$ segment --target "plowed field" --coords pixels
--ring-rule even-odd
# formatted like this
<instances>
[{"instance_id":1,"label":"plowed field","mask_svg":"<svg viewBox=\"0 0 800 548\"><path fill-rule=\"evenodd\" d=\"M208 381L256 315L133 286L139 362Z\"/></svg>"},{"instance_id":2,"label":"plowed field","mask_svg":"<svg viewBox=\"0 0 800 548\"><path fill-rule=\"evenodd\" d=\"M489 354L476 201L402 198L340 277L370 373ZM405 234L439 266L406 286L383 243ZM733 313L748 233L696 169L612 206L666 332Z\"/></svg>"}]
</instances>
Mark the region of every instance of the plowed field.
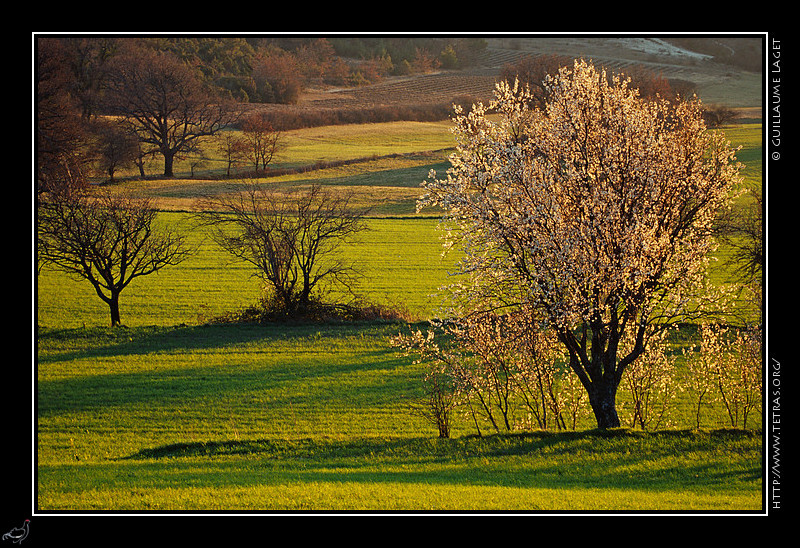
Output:
<instances>
[{"instance_id":1,"label":"plowed field","mask_svg":"<svg viewBox=\"0 0 800 548\"><path fill-rule=\"evenodd\" d=\"M531 37L527 38L493 38L487 40L488 46L476 67L460 71L448 71L405 77L394 77L373 85L344 89L310 90L303 97L299 106L305 108L335 109L398 105L443 104L461 98L485 101L491 98L495 83L502 67L528 55L554 54L585 58L613 69L621 69L633 65L645 66L666 78L689 81L695 84L705 102L723 102L735 107L760 106L760 75L737 68L729 63L722 63L710 55L679 48L659 39L630 38ZM707 51L712 51L712 45L730 52L739 42L721 43L724 41L708 38ZM721 90L728 90L737 100L727 101ZM749 55L754 46L753 38L747 45Z\"/></svg>"}]
</instances>

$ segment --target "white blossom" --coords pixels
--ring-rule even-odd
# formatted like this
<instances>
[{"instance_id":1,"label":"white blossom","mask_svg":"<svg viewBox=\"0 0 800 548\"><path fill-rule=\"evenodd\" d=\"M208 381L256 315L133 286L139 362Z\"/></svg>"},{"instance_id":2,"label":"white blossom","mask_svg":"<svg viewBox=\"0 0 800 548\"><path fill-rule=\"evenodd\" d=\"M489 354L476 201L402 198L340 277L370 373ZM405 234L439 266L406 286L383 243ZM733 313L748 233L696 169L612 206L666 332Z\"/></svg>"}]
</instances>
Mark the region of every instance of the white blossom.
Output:
<instances>
[{"instance_id":1,"label":"white blossom","mask_svg":"<svg viewBox=\"0 0 800 548\"><path fill-rule=\"evenodd\" d=\"M463 251L459 270L470 281L459 286L451 315L464 314L464 310L527 307L537 311L570 350L574 367L586 387L610 370L618 384L625 366L643 352L646 330L697 312L709 255L715 245L711 235L712 223L720 209L728 207L741 180L735 154L721 132L705 129L700 100L643 99L618 76L610 77L582 60L546 80L547 101L543 110L530 109L530 92L517 83L499 82L495 91L496 99L486 106L478 103L468 114L458 110L453 121L457 147L445 176L439 179L434 172L424 183L418 209L437 205L445 211L443 222L448 227L446 247ZM635 343L628 355L617 357L610 343L628 331L633 332ZM594 347L574 334L581 327L601 336ZM600 372L591 355L602 352L609 354Z\"/></svg>"}]
</instances>

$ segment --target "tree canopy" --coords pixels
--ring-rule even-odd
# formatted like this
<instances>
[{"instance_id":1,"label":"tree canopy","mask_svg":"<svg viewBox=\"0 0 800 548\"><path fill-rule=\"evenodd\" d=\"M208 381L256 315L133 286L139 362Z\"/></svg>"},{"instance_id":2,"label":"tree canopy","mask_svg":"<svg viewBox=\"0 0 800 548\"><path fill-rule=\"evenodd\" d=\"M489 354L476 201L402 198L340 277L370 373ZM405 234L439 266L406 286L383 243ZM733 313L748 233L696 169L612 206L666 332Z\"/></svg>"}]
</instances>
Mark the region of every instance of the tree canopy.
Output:
<instances>
[{"instance_id":1,"label":"tree canopy","mask_svg":"<svg viewBox=\"0 0 800 548\"><path fill-rule=\"evenodd\" d=\"M643 98L619 76L610 77L583 60L545 79L546 103L542 109L533 109L529 90L506 82L498 84L495 103L456 115L454 131L459 142L446 177L438 180L434 174L424 185L426 193L418 205L443 207L452 245L459 245L465 253L460 269L469 279L454 288L455 317L492 310L527 310L536 324L554 330L569 354L570 365L587 391L600 427L619 426L613 398L626 367L642 354L649 336L671 323L702 313L706 294L701 294L708 254L713 248L712 223L719 211L729 205L740 167L722 133L705 129L699 99L670 101L662 97Z\"/></svg>"}]
</instances>

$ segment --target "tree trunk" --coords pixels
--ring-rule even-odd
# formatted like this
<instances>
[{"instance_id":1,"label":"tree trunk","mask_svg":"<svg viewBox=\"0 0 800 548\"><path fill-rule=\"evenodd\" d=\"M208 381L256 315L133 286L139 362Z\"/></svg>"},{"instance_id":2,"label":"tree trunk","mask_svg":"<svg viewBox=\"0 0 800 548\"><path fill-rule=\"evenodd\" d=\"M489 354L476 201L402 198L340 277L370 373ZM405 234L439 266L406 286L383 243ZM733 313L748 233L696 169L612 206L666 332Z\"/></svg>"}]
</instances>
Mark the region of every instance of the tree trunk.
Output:
<instances>
[{"instance_id":1,"label":"tree trunk","mask_svg":"<svg viewBox=\"0 0 800 548\"><path fill-rule=\"evenodd\" d=\"M138 167L141 179L145 179L146 178L146 174L144 168L144 162L143 158L139 158L138 160L137 158L136 164Z\"/></svg>"},{"instance_id":2,"label":"tree trunk","mask_svg":"<svg viewBox=\"0 0 800 548\"><path fill-rule=\"evenodd\" d=\"M568 331L559 335L570 353L570 367L578 376L588 396L590 405L595 416L598 429L618 428L621 424L616 408L616 395L621 375L617 373L616 354L612 353L602 358L605 363L599 364L593 364L589 362L585 348L581 348L581 344Z\"/></svg>"},{"instance_id":3,"label":"tree trunk","mask_svg":"<svg viewBox=\"0 0 800 548\"><path fill-rule=\"evenodd\" d=\"M167 152L163 152L164 160L164 177L170 178L174 177L173 169L174 159L174 154Z\"/></svg>"},{"instance_id":4,"label":"tree trunk","mask_svg":"<svg viewBox=\"0 0 800 548\"><path fill-rule=\"evenodd\" d=\"M616 428L620 426L620 422L616 408L616 396L617 386L608 381L593 382L588 392L590 404L595 416L598 428L601 429Z\"/></svg>"},{"instance_id":5,"label":"tree trunk","mask_svg":"<svg viewBox=\"0 0 800 548\"><path fill-rule=\"evenodd\" d=\"M115 293L108 301L109 306L110 310L111 322L111 326L114 327L121 325L121 321L119 309L119 295Z\"/></svg>"}]
</instances>

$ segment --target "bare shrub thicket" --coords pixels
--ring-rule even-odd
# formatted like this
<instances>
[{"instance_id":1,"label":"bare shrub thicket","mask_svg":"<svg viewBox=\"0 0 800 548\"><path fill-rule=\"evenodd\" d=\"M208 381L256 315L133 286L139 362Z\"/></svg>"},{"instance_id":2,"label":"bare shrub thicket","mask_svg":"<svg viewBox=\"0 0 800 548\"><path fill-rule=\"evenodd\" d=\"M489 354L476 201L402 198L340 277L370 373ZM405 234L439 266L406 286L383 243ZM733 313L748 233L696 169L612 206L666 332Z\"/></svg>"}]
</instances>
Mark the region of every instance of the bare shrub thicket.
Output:
<instances>
[{"instance_id":1,"label":"bare shrub thicket","mask_svg":"<svg viewBox=\"0 0 800 548\"><path fill-rule=\"evenodd\" d=\"M486 314L455 322L437 323L424 330L415 328L391 338L392 345L425 366L422 372L423 395L415 402L414 410L437 428L440 437L449 437L457 420L462 420L480 435L487 429L496 432L544 430L575 430L590 414L587 398L578 378L566 366L566 357L551 334L531 328L530 323L518 317ZM761 330L754 326L739 329L712 324L702 324L699 344L682 349L686 365L685 377L679 378L678 362L681 352L678 344L670 341L670 331L663 331L651 340L645 352L627 370L622 384L620 410L628 427L651 431L675 427L717 427L721 425L745 429L760 408L763 397L761 379ZM689 396L685 399L677 397L684 392ZM634 341L623 341L623 346L631 345Z\"/></svg>"},{"instance_id":2,"label":"bare shrub thicket","mask_svg":"<svg viewBox=\"0 0 800 548\"><path fill-rule=\"evenodd\" d=\"M679 390L676 365L677 354L670 349L668 338L669 331L661 331L654 334L642 355L629 366L624 378L624 385L631 400L622 405L623 409L629 409L630 426L653 430L674 425L671 414L674 409L675 398ZM631 347L634 341L626 340L622 343Z\"/></svg>"},{"instance_id":3,"label":"bare shrub thicket","mask_svg":"<svg viewBox=\"0 0 800 548\"><path fill-rule=\"evenodd\" d=\"M732 428L747 428L748 421L760 407L763 397L761 358L762 338L760 329L755 326L738 329L711 323L701 325L701 342L698 346L688 349L686 353L689 370L689 386L695 418L695 427L701 428L704 411L722 410L723 420Z\"/></svg>"},{"instance_id":4,"label":"bare shrub thicket","mask_svg":"<svg viewBox=\"0 0 800 548\"><path fill-rule=\"evenodd\" d=\"M480 435L486 426L494 432L537 429L554 430L575 429L580 418L589 412L582 388L568 369L552 333L531 329L530 320L522 315L502 315L483 313L436 325L425 333L418 329L392 337L392 344L415 358L415 362L427 365L423 374L424 396L421 402L428 418L439 427L440 436L449 431L454 412L468 420Z\"/></svg>"},{"instance_id":5,"label":"bare shrub thicket","mask_svg":"<svg viewBox=\"0 0 800 548\"><path fill-rule=\"evenodd\" d=\"M414 121L425 122L447 120L452 114L452 102L428 103L389 105L367 105L356 108L350 107L315 109L293 108L273 109L265 109L265 116L276 130L284 131L321 126L402 121Z\"/></svg>"},{"instance_id":6,"label":"bare shrub thicket","mask_svg":"<svg viewBox=\"0 0 800 548\"><path fill-rule=\"evenodd\" d=\"M271 187L252 183L231 187L229 192L202 199L198 203L198 220L201 226L207 227L215 241L224 249L235 257L251 264L267 290L261 304L264 314L277 318L313 315L340 304L325 302L326 293L336 290L352 293L359 274L341 252L345 244L366 227L364 220L366 211L352 207L349 196L332 194L315 184L308 190L280 193Z\"/></svg>"}]
</instances>

